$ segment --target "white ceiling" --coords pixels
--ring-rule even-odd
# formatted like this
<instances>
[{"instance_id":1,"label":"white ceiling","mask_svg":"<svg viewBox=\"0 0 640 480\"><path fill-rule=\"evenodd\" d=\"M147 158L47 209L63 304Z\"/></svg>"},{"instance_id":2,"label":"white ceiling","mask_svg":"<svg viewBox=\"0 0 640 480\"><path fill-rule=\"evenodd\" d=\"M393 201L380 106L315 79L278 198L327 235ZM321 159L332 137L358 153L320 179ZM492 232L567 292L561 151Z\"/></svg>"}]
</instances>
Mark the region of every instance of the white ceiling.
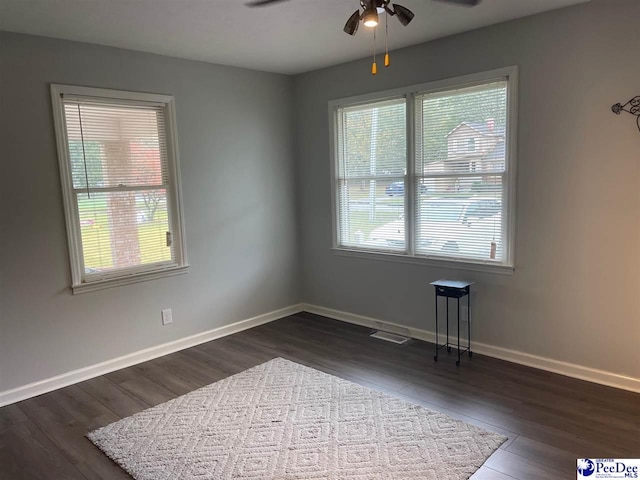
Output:
<instances>
[{"instance_id":1,"label":"white ceiling","mask_svg":"<svg viewBox=\"0 0 640 480\"><path fill-rule=\"evenodd\" d=\"M244 0L0 0L0 30L33 34L112 46L184 58L288 74L295 74L368 56L372 51L372 32L362 25L354 38L346 34L342 30L347 19L359 4L359 0L289 0L269 7L247 8ZM584 0L484 0L479 7L467 8L438 3L431 0L399 0L417 15L406 28L394 18L389 19L389 44L391 50L509 20L588 1ZM382 36L378 34L378 47L384 46Z\"/></svg>"}]
</instances>

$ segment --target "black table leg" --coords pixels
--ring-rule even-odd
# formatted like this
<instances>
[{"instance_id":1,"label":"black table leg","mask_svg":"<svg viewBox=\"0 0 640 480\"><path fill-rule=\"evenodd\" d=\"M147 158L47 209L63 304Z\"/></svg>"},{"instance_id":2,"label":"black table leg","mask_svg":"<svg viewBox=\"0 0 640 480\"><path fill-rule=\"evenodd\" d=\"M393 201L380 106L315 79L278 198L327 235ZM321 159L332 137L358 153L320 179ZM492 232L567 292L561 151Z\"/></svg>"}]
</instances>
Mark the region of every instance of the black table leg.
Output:
<instances>
[{"instance_id":1,"label":"black table leg","mask_svg":"<svg viewBox=\"0 0 640 480\"><path fill-rule=\"evenodd\" d=\"M439 341L438 333L438 298L437 291L436 289L435 296L435 328L436 326L435 333L435 350L434 361L436 361L437 363L438 357L438 339Z\"/></svg>"},{"instance_id":2,"label":"black table leg","mask_svg":"<svg viewBox=\"0 0 640 480\"><path fill-rule=\"evenodd\" d=\"M469 291L467 297L467 301L468 305L467 312L468 334L468 357L472 357L471 345L470 324L470 320L471 302L470 304L471 297L470 288L469 286Z\"/></svg>"},{"instance_id":3,"label":"black table leg","mask_svg":"<svg viewBox=\"0 0 640 480\"><path fill-rule=\"evenodd\" d=\"M447 352L451 352L451 348L449 345L449 297L446 297L446 338Z\"/></svg>"},{"instance_id":4,"label":"black table leg","mask_svg":"<svg viewBox=\"0 0 640 480\"><path fill-rule=\"evenodd\" d=\"M457 351L458 359L456 362L456 366L460 366L460 299L458 296L457 301Z\"/></svg>"}]
</instances>

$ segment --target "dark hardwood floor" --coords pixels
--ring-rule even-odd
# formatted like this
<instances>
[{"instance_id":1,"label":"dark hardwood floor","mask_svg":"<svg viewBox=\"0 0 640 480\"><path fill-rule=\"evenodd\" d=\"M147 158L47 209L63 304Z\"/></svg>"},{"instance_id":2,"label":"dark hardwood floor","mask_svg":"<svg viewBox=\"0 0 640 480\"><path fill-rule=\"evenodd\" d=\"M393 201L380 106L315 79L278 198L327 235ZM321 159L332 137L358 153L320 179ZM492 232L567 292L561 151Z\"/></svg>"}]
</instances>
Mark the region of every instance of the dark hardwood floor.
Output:
<instances>
[{"instance_id":1,"label":"dark hardwood floor","mask_svg":"<svg viewBox=\"0 0 640 480\"><path fill-rule=\"evenodd\" d=\"M309 314L303 313L68 387L0 409L0 479L124 479L130 477L83 437L89 431L276 357L282 357L414 402L468 422L506 435L509 439L472 478L477 480L548 479L576 479L576 458L587 457L640 458L640 395L594 384L478 355L456 367L454 355L443 355L438 363L433 362L433 345L418 341L400 346L368 337L368 329Z\"/></svg>"}]
</instances>

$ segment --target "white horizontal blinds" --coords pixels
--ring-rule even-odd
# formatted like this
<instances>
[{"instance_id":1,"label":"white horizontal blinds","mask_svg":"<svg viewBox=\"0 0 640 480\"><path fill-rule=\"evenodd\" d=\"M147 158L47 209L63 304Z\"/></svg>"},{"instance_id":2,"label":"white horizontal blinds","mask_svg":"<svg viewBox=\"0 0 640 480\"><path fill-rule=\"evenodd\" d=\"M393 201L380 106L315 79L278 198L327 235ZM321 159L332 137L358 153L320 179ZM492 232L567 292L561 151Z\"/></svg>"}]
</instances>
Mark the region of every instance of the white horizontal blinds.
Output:
<instances>
[{"instance_id":1,"label":"white horizontal blinds","mask_svg":"<svg viewBox=\"0 0 640 480\"><path fill-rule=\"evenodd\" d=\"M170 231L168 161L166 141L164 110L161 106L138 104L133 105L95 102L91 100L67 99L63 98L71 175L77 208L85 281L101 278L115 272L146 270L175 264Z\"/></svg>"},{"instance_id":2,"label":"white horizontal blinds","mask_svg":"<svg viewBox=\"0 0 640 480\"><path fill-rule=\"evenodd\" d=\"M437 256L467 260L476 260L501 263L506 261L505 238L506 233L505 194L507 119L507 79L478 86L426 94L416 96L416 157L415 161L416 215L415 253L419 255Z\"/></svg>"},{"instance_id":3,"label":"white horizontal blinds","mask_svg":"<svg viewBox=\"0 0 640 480\"><path fill-rule=\"evenodd\" d=\"M337 110L337 164L336 186L338 194L339 236L339 246L396 251L406 251L404 211L405 207L404 191L406 170L406 107L404 97L362 105L342 108Z\"/></svg>"}]
</instances>

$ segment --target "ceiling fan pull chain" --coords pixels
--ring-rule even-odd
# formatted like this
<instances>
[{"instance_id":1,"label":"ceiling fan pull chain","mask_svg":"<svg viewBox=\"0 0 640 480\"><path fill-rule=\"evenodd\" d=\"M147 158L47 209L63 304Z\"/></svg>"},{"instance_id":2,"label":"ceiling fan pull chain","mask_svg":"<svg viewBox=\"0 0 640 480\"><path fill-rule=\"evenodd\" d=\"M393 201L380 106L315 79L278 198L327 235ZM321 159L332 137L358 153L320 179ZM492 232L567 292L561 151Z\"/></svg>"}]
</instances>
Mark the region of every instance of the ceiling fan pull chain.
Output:
<instances>
[{"instance_id":1,"label":"ceiling fan pull chain","mask_svg":"<svg viewBox=\"0 0 640 480\"><path fill-rule=\"evenodd\" d=\"M377 72L376 53L376 29L374 26L373 33L373 56L372 71L372 75L376 76Z\"/></svg>"},{"instance_id":2,"label":"ceiling fan pull chain","mask_svg":"<svg viewBox=\"0 0 640 480\"><path fill-rule=\"evenodd\" d=\"M390 58L388 50L388 13L385 9L385 49L384 66L389 68L390 64Z\"/></svg>"}]
</instances>

